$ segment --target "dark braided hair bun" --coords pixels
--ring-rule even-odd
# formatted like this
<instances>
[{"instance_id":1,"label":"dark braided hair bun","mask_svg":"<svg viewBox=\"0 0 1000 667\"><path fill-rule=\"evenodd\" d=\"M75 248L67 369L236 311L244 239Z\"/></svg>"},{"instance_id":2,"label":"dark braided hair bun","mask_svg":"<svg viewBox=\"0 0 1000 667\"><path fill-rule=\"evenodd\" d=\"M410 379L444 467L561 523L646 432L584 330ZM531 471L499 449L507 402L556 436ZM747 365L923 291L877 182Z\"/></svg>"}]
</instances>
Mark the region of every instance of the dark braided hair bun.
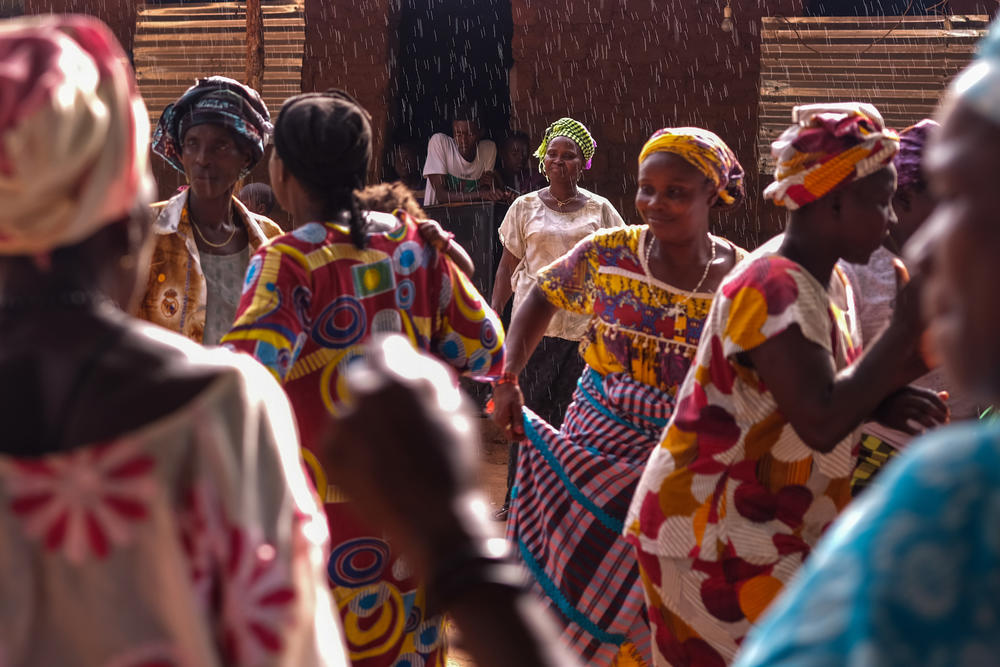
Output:
<instances>
[{"instance_id":1,"label":"dark braided hair bun","mask_svg":"<svg viewBox=\"0 0 1000 667\"><path fill-rule=\"evenodd\" d=\"M275 150L285 166L310 193L323 203L328 218L334 219L346 211L350 217L351 239L360 249L365 245L364 224L354 192L364 186L372 154L372 133L369 113L352 97L343 91L331 90L323 93L307 93L290 98L283 105L275 126Z\"/></svg>"}]
</instances>

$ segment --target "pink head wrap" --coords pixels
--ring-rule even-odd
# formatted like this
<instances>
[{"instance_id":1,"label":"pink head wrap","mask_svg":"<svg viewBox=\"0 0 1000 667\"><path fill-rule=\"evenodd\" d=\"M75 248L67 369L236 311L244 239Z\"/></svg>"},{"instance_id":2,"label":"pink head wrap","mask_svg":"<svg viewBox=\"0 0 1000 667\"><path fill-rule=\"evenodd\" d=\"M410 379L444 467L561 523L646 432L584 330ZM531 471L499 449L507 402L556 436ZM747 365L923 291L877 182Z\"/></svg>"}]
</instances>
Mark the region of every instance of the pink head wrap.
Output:
<instances>
[{"instance_id":1,"label":"pink head wrap","mask_svg":"<svg viewBox=\"0 0 1000 667\"><path fill-rule=\"evenodd\" d=\"M70 15L0 21L0 255L44 255L55 248L83 241L105 225L126 216L141 196L150 197L154 186L148 168L149 120L126 56L106 25L91 17Z\"/></svg>"}]
</instances>

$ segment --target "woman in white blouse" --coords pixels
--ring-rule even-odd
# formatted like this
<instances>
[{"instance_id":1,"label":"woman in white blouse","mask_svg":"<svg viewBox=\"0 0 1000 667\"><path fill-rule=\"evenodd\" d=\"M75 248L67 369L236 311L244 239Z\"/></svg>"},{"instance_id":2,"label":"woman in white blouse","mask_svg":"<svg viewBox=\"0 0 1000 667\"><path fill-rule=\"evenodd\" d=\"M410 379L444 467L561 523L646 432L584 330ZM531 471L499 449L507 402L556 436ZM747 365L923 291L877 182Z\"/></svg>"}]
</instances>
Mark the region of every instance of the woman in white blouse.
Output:
<instances>
[{"instance_id":1,"label":"woman in white blouse","mask_svg":"<svg viewBox=\"0 0 1000 667\"><path fill-rule=\"evenodd\" d=\"M549 183L546 188L521 196L513 202L498 231L504 248L494 283L491 307L501 314L512 295L515 312L534 284L538 271L571 250L576 243L598 229L623 226L624 220L608 200L577 186L583 170L589 168L596 148L596 143L584 125L570 118L561 118L547 129L543 140L535 154ZM526 405L556 428L560 425L584 363L578 352L578 344L587 329L588 318L560 310L554 317L543 339L519 378ZM503 507L495 517L505 521L509 509L510 489L516 469L518 447L516 442L511 445L508 472L508 488Z\"/></svg>"}]
</instances>

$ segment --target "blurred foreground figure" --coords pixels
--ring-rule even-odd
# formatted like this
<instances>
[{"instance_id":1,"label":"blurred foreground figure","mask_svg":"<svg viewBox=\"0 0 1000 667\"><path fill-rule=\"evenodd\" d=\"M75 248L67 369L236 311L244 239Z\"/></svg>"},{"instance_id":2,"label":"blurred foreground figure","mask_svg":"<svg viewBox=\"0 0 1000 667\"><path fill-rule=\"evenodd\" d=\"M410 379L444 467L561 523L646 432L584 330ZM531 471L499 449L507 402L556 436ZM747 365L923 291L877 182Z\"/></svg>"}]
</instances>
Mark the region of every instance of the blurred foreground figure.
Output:
<instances>
[{"instance_id":1,"label":"blurred foreground figure","mask_svg":"<svg viewBox=\"0 0 1000 667\"><path fill-rule=\"evenodd\" d=\"M6 665L344 665L346 659L322 568L328 532L298 460L294 421L280 388L263 368L247 359L222 350L209 351L181 337L126 316L117 306L130 306L146 273L151 228L147 209L154 189L148 167L148 117L123 53L104 24L80 15L0 22L0 360L0 416L6 425L0 451L0 663Z\"/></svg>"},{"instance_id":2,"label":"blurred foreground figure","mask_svg":"<svg viewBox=\"0 0 1000 667\"><path fill-rule=\"evenodd\" d=\"M536 600L525 592L523 570L509 560L508 546L489 521L487 500L476 486L478 429L448 370L442 364L417 352L406 338L395 336L377 340L366 347L364 359L349 367L344 382L344 410L323 442L321 457L332 478L366 513L367 519L385 528L391 538L404 547L417 574L428 583L427 599L435 612L446 608L462 634L463 643L479 667L558 665L572 667L577 661L560 647L555 627ZM391 405L392 419L384 418Z\"/></svg>"},{"instance_id":3,"label":"blurred foreground figure","mask_svg":"<svg viewBox=\"0 0 1000 667\"><path fill-rule=\"evenodd\" d=\"M739 665L883 665L992 665L1000 654L1000 431L994 423L954 425L914 442L834 525L798 577L745 644ZM941 116L942 131L928 148L924 163L930 188L940 202L928 222L911 240L905 252L918 268L929 274L923 300L935 349L959 388L994 406L1000 398L1000 314L995 286L1000 282L1000 223L1000 189L995 185L1000 162L1000 28L995 22L977 60L953 82Z\"/></svg>"}]
</instances>

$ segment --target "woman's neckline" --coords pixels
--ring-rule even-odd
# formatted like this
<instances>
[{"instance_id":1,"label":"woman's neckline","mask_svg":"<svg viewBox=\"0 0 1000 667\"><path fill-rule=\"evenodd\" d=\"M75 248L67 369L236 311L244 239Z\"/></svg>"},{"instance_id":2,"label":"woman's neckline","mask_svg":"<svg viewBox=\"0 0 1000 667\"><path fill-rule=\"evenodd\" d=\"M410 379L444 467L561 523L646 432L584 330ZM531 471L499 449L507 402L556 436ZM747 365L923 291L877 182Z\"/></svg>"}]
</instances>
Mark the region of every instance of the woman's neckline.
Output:
<instances>
[{"instance_id":1,"label":"woman's neckline","mask_svg":"<svg viewBox=\"0 0 1000 667\"><path fill-rule=\"evenodd\" d=\"M684 296L685 295L695 298L714 298L715 292L694 292L689 290L685 290L665 282L653 276L646 261L646 256L643 249L649 230L648 224L641 229L637 243L635 253L639 260L639 263L642 269L644 278L655 285L673 293ZM729 241L723 238L714 236L710 232L708 235L713 242L724 244L734 250L734 246Z\"/></svg>"},{"instance_id":2,"label":"woman's neckline","mask_svg":"<svg viewBox=\"0 0 1000 667\"><path fill-rule=\"evenodd\" d=\"M562 210L548 205L545 201L541 194L542 190L539 190L534 193L541 205L548 210L561 215L571 215L579 213L588 207L593 200L594 194L578 186L577 191L578 191L574 198L578 195L583 195L584 199L580 207L571 211ZM555 199L554 195L549 194Z\"/></svg>"}]
</instances>

